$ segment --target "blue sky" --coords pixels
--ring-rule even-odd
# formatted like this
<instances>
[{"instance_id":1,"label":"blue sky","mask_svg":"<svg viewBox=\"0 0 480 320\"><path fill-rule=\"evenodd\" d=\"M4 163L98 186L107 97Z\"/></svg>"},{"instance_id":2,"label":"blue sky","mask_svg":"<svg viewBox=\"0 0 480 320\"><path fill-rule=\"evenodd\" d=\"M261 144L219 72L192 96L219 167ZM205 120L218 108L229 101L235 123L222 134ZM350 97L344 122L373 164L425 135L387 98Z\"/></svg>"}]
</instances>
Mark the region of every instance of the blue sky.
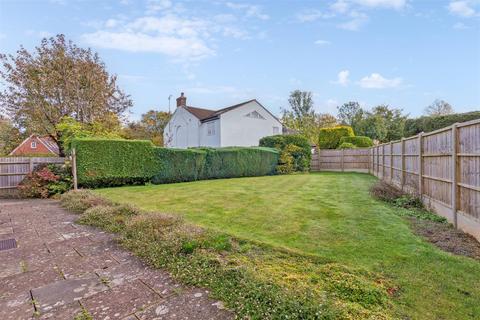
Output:
<instances>
[{"instance_id":1,"label":"blue sky","mask_svg":"<svg viewBox=\"0 0 480 320\"><path fill-rule=\"evenodd\" d=\"M134 99L131 118L136 118L148 109L168 110L168 96L175 98L184 90L190 105L216 109L255 97L277 115L286 106L289 92L296 89L313 91L316 111L336 114L336 106L350 100L356 100L368 108L385 102L414 116L421 115L425 107L438 97L451 103L457 112L480 110L480 0L451 1L419 0L248 1L174 1L164 0L80 1L58 0L42 1L0 0L0 53L13 53L22 45L32 49L43 37L62 33L79 45L92 48L99 53L110 71L118 75L121 87Z\"/></svg>"}]
</instances>

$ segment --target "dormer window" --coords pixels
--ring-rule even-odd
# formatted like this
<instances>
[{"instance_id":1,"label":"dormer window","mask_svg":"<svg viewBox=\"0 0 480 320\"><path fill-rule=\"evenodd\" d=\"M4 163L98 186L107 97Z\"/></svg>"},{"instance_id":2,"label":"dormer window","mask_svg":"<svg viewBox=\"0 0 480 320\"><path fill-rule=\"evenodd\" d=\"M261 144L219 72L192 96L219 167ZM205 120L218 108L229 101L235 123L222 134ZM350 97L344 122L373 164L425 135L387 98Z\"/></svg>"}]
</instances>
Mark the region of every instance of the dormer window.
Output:
<instances>
[{"instance_id":1,"label":"dormer window","mask_svg":"<svg viewBox=\"0 0 480 320\"><path fill-rule=\"evenodd\" d=\"M31 147L32 149L36 149L37 147L37 142L36 141L32 141L31 143Z\"/></svg>"},{"instance_id":2,"label":"dormer window","mask_svg":"<svg viewBox=\"0 0 480 320\"><path fill-rule=\"evenodd\" d=\"M244 116L251 118L257 119L261 119L265 120L265 119L261 114L256 111L253 111Z\"/></svg>"}]
</instances>

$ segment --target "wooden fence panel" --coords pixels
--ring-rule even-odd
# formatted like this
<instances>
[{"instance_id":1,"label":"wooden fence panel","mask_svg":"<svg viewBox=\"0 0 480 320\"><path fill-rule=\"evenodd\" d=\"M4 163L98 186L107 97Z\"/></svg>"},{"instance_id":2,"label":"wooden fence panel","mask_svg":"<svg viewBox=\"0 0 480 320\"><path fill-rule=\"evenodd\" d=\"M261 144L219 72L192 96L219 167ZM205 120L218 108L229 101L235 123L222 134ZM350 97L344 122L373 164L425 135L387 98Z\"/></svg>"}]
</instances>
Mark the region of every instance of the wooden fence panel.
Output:
<instances>
[{"instance_id":1,"label":"wooden fence panel","mask_svg":"<svg viewBox=\"0 0 480 320\"><path fill-rule=\"evenodd\" d=\"M44 163L53 163L62 164L65 162L65 158L53 157L0 157L0 195L5 195L14 194L18 185L24 178L28 174L38 165Z\"/></svg>"},{"instance_id":2,"label":"wooden fence panel","mask_svg":"<svg viewBox=\"0 0 480 320\"><path fill-rule=\"evenodd\" d=\"M359 171L369 172L377 177L410 193L418 195L426 205L439 214L445 217L456 226L473 235L480 240L480 119L457 124L428 133L422 133L416 136L375 146L367 149L321 150L314 155L319 165L314 168L312 160L312 170Z\"/></svg>"}]
</instances>

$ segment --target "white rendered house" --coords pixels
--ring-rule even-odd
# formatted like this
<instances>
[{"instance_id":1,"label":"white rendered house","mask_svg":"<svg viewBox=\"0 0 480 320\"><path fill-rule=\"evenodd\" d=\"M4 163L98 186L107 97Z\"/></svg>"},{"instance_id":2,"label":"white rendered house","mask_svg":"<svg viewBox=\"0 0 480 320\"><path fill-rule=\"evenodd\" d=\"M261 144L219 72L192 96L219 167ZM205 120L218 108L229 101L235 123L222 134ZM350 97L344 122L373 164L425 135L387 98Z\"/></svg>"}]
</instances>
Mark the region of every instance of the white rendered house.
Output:
<instances>
[{"instance_id":1,"label":"white rendered house","mask_svg":"<svg viewBox=\"0 0 480 320\"><path fill-rule=\"evenodd\" d=\"M255 146L258 146L259 141L262 137L274 135L282 133L282 123L255 99L215 111L207 109L192 107L186 105L186 98L182 92L181 95L177 100L177 107L170 120L164 130L164 142L166 147L180 148L197 147Z\"/></svg>"}]
</instances>

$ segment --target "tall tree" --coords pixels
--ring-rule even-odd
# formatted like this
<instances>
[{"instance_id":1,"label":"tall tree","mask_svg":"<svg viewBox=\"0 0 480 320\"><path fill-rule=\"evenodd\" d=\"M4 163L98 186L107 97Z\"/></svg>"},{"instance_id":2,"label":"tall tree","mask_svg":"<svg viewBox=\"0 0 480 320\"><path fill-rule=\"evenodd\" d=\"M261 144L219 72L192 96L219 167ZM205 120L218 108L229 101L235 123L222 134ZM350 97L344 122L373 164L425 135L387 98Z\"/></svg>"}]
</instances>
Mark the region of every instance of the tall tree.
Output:
<instances>
[{"instance_id":1,"label":"tall tree","mask_svg":"<svg viewBox=\"0 0 480 320\"><path fill-rule=\"evenodd\" d=\"M365 112L361 107L359 103L355 101L350 101L346 103L345 102L342 106L338 106L337 109L338 118L341 123L342 124L350 126L355 130L355 128L362 119L365 113Z\"/></svg>"},{"instance_id":2,"label":"tall tree","mask_svg":"<svg viewBox=\"0 0 480 320\"><path fill-rule=\"evenodd\" d=\"M285 126L303 135L309 139L311 143L315 143L317 139L315 130L316 126L315 120L315 113L313 103L312 92L296 90L290 93L289 102L290 108L283 110L283 115L282 119Z\"/></svg>"},{"instance_id":3,"label":"tall tree","mask_svg":"<svg viewBox=\"0 0 480 320\"><path fill-rule=\"evenodd\" d=\"M356 135L362 135L384 142L399 139L403 136L407 116L403 115L401 109L392 108L387 105L380 105L374 108L373 108L371 112L365 112L361 120L356 125Z\"/></svg>"},{"instance_id":4,"label":"tall tree","mask_svg":"<svg viewBox=\"0 0 480 320\"><path fill-rule=\"evenodd\" d=\"M452 114L454 113L452 106L447 102L443 100L437 99L430 105L425 108L424 113L425 115L432 116L438 116Z\"/></svg>"},{"instance_id":5,"label":"tall tree","mask_svg":"<svg viewBox=\"0 0 480 320\"><path fill-rule=\"evenodd\" d=\"M163 133L166 126L172 115L168 112L151 110L141 115L141 120L136 122L130 122L123 130L123 134L125 138L132 139L144 139L151 140L154 144L162 147L164 143L163 138Z\"/></svg>"},{"instance_id":6,"label":"tall tree","mask_svg":"<svg viewBox=\"0 0 480 320\"><path fill-rule=\"evenodd\" d=\"M58 123L65 117L70 117L81 123L90 123L102 120L106 115L111 114L121 117L126 110L132 106L132 100L118 87L116 75L110 75L96 52L78 47L72 42L65 39L64 35L58 35L49 39L44 39L32 54L22 46L15 56L0 54L0 60L3 67L0 72L0 76L6 84L5 88L0 94L0 107L9 115L16 126L26 131L49 136L58 143L62 155L61 134L57 129Z\"/></svg>"}]
</instances>

